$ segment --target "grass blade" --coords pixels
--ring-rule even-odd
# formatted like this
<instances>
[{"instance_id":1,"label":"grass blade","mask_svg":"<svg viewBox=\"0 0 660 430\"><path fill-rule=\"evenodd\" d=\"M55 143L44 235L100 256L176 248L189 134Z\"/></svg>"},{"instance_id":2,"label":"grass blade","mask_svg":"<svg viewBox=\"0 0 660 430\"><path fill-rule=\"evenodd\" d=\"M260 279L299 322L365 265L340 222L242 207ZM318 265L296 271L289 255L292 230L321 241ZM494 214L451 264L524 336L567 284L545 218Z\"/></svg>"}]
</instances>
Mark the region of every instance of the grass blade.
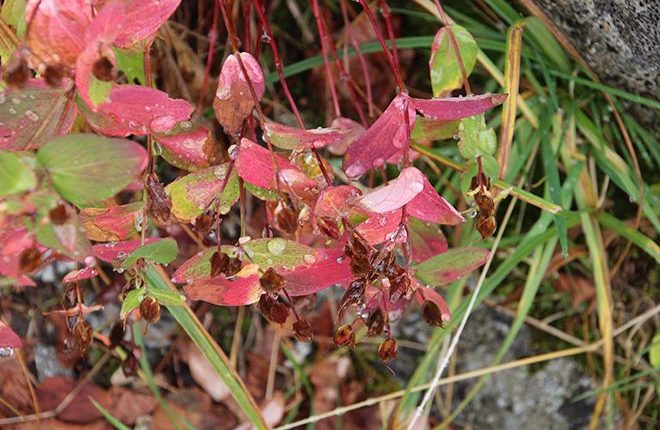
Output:
<instances>
[{"instance_id":1,"label":"grass blade","mask_svg":"<svg viewBox=\"0 0 660 430\"><path fill-rule=\"evenodd\" d=\"M97 410L98 410L109 423L118 430L132 430L124 424L118 419L115 417L108 411L91 397L89 399Z\"/></svg>"}]
</instances>

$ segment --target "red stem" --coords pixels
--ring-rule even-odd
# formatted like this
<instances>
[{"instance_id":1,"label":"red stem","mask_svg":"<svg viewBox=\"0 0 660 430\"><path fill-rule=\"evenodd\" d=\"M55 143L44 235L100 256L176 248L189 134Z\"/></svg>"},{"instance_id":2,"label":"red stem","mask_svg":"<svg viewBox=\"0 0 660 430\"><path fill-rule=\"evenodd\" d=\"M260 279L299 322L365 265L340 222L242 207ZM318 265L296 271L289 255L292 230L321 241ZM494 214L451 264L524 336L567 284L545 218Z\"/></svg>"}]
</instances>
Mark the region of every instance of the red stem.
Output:
<instances>
[{"instance_id":1,"label":"red stem","mask_svg":"<svg viewBox=\"0 0 660 430\"><path fill-rule=\"evenodd\" d=\"M395 39L392 25L390 17L391 16L390 9L388 5L386 0L381 0L380 3L382 6L382 12L386 28L392 47L392 51L393 57L398 69L400 70L400 65L398 51Z\"/></svg>"},{"instance_id":2,"label":"red stem","mask_svg":"<svg viewBox=\"0 0 660 430\"><path fill-rule=\"evenodd\" d=\"M312 0L312 8L319 33L324 64L327 78L330 88L333 105L336 117L341 117L341 112L335 86L334 76L330 66L330 63L328 57L328 39L319 9L318 0Z\"/></svg>"},{"instance_id":3,"label":"red stem","mask_svg":"<svg viewBox=\"0 0 660 430\"><path fill-rule=\"evenodd\" d=\"M206 91L210 75L210 70L213 58L217 36L218 2L214 2L213 14L211 28L209 34L209 48L205 70L200 92L197 109L198 112L201 112Z\"/></svg>"}]
</instances>

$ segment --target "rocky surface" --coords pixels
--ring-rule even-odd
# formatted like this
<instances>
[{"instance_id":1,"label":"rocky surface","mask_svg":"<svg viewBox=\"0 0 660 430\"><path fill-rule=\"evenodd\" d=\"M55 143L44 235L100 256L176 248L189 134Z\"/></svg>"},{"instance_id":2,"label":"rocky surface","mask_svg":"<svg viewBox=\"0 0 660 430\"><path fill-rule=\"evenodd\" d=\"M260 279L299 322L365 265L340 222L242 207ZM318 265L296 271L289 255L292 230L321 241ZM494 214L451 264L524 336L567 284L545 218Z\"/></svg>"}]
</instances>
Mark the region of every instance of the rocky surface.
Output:
<instances>
[{"instance_id":1,"label":"rocky surface","mask_svg":"<svg viewBox=\"0 0 660 430\"><path fill-rule=\"evenodd\" d=\"M536 0L536 2L568 38L602 80L609 85L660 101L660 51L657 47L660 43L660 1L651 0ZM631 109L640 121L657 132L660 131L660 116L658 111L643 106L631 105Z\"/></svg>"}]
</instances>

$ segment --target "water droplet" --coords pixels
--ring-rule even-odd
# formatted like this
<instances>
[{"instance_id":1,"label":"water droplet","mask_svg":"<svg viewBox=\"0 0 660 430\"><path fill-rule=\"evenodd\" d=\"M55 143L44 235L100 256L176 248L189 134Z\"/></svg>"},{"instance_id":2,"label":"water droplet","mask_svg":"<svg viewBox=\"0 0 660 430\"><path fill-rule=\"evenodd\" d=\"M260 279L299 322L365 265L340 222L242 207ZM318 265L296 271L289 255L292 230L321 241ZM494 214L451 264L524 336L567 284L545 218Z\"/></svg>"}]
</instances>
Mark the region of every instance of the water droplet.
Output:
<instances>
[{"instance_id":1,"label":"water droplet","mask_svg":"<svg viewBox=\"0 0 660 430\"><path fill-rule=\"evenodd\" d=\"M228 154L230 158L230 159L234 160L237 158L238 154L238 146L234 144L235 145L231 145L228 149Z\"/></svg>"},{"instance_id":2,"label":"water droplet","mask_svg":"<svg viewBox=\"0 0 660 430\"><path fill-rule=\"evenodd\" d=\"M344 256L341 256L337 258L336 261L339 264L343 263L344 259Z\"/></svg>"},{"instance_id":3,"label":"water droplet","mask_svg":"<svg viewBox=\"0 0 660 430\"><path fill-rule=\"evenodd\" d=\"M250 241L251 239L251 237L249 236L243 236L238 239L239 244L244 244Z\"/></svg>"},{"instance_id":4,"label":"water droplet","mask_svg":"<svg viewBox=\"0 0 660 430\"><path fill-rule=\"evenodd\" d=\"M352 164L346 169L346 174L351 178L356 179L363 175L366 171L366 169L363 164L359 162L356 162Z\"/></svg>"},{"instance_id":5,"label":"water droplet","mask_svg":"<svg viewBox=\"0 0 660 430\"><path fill-rule=\"evenodd\" d=\"M19 98L13 97L11 100L12 104L17 105L19 105L21 102Z\"/></svg>"},{"instance_id":6,"label":"water droplet","mask_svg":"<svg viewBox=\"0 0 660 430\"><path fill-rule=\"evenodd\" d=\"M0 358L4 358L11 357L14 353L15 352L14 348L8 347L3 347L1 348L0 349Z\"/></svg>"},{"instance_id":7,"label":"water droplet","mask_svg":"<svg viewBox=\"0 0 660 430\"><path fill-rule=\"evenodd\" d=\"M175 118L169 115L163 115L156 118L152 120L150 124L150 128L155 132L164 132L171 129L175 126L177 122Z\"/></svg>"},{"instance_id":8,"label":"water droplet","mask_svg":"<svg viewBox=\"0 0 660 430\"><path fill-rule=\"evenodd\" d=\"M86 256L83 261L86 267L94 267L96 264L96 260L94 256Z\"/></svg>"},{"instance_id":9,"label":"water droplet","mask_svg":"<svg viewBox=\"0 0 660 430\"><path fill-rule=\"evenodd\" d=\"M9 108L8 110L10 114L15 115L17 113L16 109L12 108Z\"/></svg>"},{"instance_id":10,"label":"water droplet","mask_svg":"<svg viewBox=\"0 0 660 430\"><path fill-rule=\"evenodd\" d=\"M279 255L280 254L285 250L286 246L286 242L284 239L276 238L268 242L267 247L269 251L270 252L275 255Z\"/></svg>"},{"instance_id":11,"label":"water droplet","mask_svg":"<svg viewBox=\"0 0 660 430\"><path fill-rule=\"evenodd\" d=\"M306 254L303 258L304 261L309 264L312 264L316 262L316 258L315 256L310 254Z\"/></svg>"},{"instance_id":12,"label":"water droplet","mask_svg":"<svg viewBox=\"0 0 660 430\"><path fill-rule=\"evenodd\" d=\"M35 122L39 121L39 116L32 111L31 110L27 110L25 113L25 116L30 120L33 122Z\"/></svg>"},{"instance_id":13,"label":"water droplet","mask_svg":"<svg viewBox=\"0 0 660 430\"><path fill-rule=\"evenodd\" d=\"M141 232L142 230L142 226L144 219L144 213L142 212L138 212L134 220L134 226L137 232Z\"/></svg>"},{"instance_id":14,"label":"water droplet","mask_svg":"<svg viewBox=\"0 0 660 430\"><path fill-rule=\"evenodd\" d=\"M179 123L179 126L183 129L187 129L185 130L192 128L192 123L189 121L183 121Z\"/></svg>"},{"instance_id":15,"label":"water droplet","mask_svg":"<svg viewBox=\"0 0 660 430\"><path fill-rule=\"evenodd\" d=\"M261 36L261 39L263 43L269 43L271 42L271 38L270 37L265 30L264 31Z\"/></svg>"}]
</instances>

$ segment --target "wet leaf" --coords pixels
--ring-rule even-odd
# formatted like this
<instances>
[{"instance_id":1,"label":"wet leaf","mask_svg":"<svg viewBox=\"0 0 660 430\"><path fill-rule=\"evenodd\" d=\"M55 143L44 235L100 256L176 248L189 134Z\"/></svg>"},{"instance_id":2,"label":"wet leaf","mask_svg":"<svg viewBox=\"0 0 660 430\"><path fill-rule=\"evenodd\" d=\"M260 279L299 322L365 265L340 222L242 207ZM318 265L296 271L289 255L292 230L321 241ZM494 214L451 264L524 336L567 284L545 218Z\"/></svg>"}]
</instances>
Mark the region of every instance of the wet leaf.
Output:
<instances>
[{"instance_id":1,"label":"wet leaf","mask_svg":"<svg viewBox=\"0 0 660 430\"><path fill-rule=\"evenodd\" d=\"M437 120L426 118L422 116L418 116L416 120L415 125L412 131L411 138L416 141L435 140L443 140L450 139L458 133L459 121L457 120L451 121Z\"/></svg>"},{"instance_id":2,"label":"wet leaf","mask_svg":"<svg viewBox=\"0 0 660 430\"><path fill-rule=\"evenodd\" d=\"M246 260L256 264L264 270L270 267L277 268L292 268L297 266L314 264L317 260L317 250L310 247L294 241L281 238L265 238L261 239L255 239L243 244L242 247L246 255Z\"/></svg>"},{"instance_id":3,"label":"wet leaf","mask_svg":"<svg viewBox=\"0 0 660 430\"><path fill-rule=\"evenodd\" d=\"M10 327L2 321L0 321L0 348L22 348L22 341Z\"/></svg>"},{"instance_id":4,"label":"wet leaf","mask_svg":"<svg viewBox=\"0 0 660 430\"><path fill-rule=\"evenodd\" d=\"M429 63L431 83L434 97L438 97L450 91L460 88L463 84L463 78L457 55L449 34L446 27L442 27L436 34L433 43ZM457 45L466 75L470 74L475 65L478 51L478 47L476 42L472 36L464 27L454 24L450 26Z\"/></svg>"},{"instance_id":5,"label":"wet leaf","mask_svg":"<svg viewBox=\"0 0 660 430\"><path fill-rule=\"evenodd\" d=\"M379 213L384 213L399 209L415 198L424 188L425 181L428 182L425 178L424 174L415 167L407 167L401 171L398 177L387 184L366 194L359 199L359 206L370 212Z\"/></svg>"},{"instance_id":6,"label":"wet leaf","mask_svg":"<svg viewBox=\"0 0 660 430\"><path fill-rule=\"evenodd\" d=\"M479 95L460 97L454 97L431 99L423 99L415 98L411 99L416 109L426 117L431 119L448 121L466 118L483 113L498 105L502 104L507 97L507 94L483 94Z\"/></svg>"},{"instance_id":7,"label":"wet leaf","mask_svg":"<svg viewBox=\"0 0 660 430\"><path fill-rule=\"evenodd\" d=\"M359 123L348 118L338 117L331 122L331 127L341 130L345 133L342 140L332 144L329 144L327 148L333 155L344 155L348 147L349 147L365 132L365 128Z\"/></svg>"},{"instance_id":8,"label":"wet leaf","mask_svg":"<svg viewBox=\"0 0 660 430\"><path fill-rule=\"evenodd\" d=\"M273 145L279 148L290 150L295 150L317 148L322 148L331 145L340 145L347 137L351 133L351 129L341 129L332 127L303 130L299 128L291 127L268 121L265 125L265 132Z\"/></svg>"},{"instance_id":9,"label":"wet leaf","mask_svg":"<svg viewBox=\"0 0 660 430\"><path fill-rule=\"evenodd\" d=\"M39 249L35 249L35 243L34 234L23 227L17 227L4 230L0 228L0 242L2 245L0 248L0 275L16 279L19 285L26 286L34 286L35 284L32 280L23 274L21 260L21 256L26 250L33 249L40 253ZM39 262L41 258L39 255Z\"/></svg>"},{"instance_id":10,"label":"wet leaf","mask_svg":"<svg viewBox=\"0 0 660 430\"><path fill-rule=\"evenodd\" d=\"M172 282L177 283L188 283L197 278L209 277L212 269L212 258L218 247L212 247L199 252L179 266L172 277ZM221 251L227 254L231 258L237 255L237 248L231 246L223 245Z\"/></svg>"},{"instance_id":11,"label":"wet leaf","mask_svg":"<svg viewBox=\"0 0 660 430\"><path fill-rule=\"evenodd\" d=\"M36 177L32 169L26 159L15 153L0 150L0 197L16 194L33 189L36 185Z\"/></svg>"},{"instance_id":12,"label":"wet leaf","mask_svg":"<svg viewBox=\"0 0 660 430\"><path fill-rule=\"evenodd\" d=\"M191 222L205 211L216 197L220 197L220 214L227 214L233 205L239 200L239 190L238 177L233 169L221 196L220 191L225 180L229 163L220 165L190 173L177 179L165 187L166 193L170 196L172 203L172 214L179 220Z\"/></svg>"},{"instance_id":13,"label":"wet leaf","mask_svg":"<svg viewBox=\"0 0 660 430\"><path fill-rule=\"evenodd\" d=\"M122 260L129 256L128 255L141 246L141 240L139 239L130 240L119 242L109 242L111 243L93 245L92 248L94 256L105 262L110 263L118 259ZM145 244L150 244L160 240L157 238L152 238L145 238Z\"/></svg>"},{"instance_id":14,"label":"wet leaf","mask_svg":"<svg viewBox=\"0 0 660 430\"><path fill-rule=\"evenodd\" d=\"M436 226L413 217L410 217L408 223L409 239L411 242L413 261L418 263L439 254L446 252L448 248L447 242L441 230Z\"/></svg>"},{"instance_id":15,"label":"wet leaf","mask_svg":"<svg viewBox=\"0 0 660 430\"><path fill-rule=\"evenodd\" d=\"M109 208L83 208L80 212L80 216L81 222L86 231L86 235L90 240L101 241L118 241L127 239L137 234L140 227L143 214L144 206L143 202L136 202L125 205L111 207Z\"/></svg>"},{"instance_id":16,"label":"wet leaf","mask_svg":"<svg viewBox=\"0 0 660 430\"><path fill-rule=\"evenodd\" d=\"M96 277L98 273L95 268L91 267L85 267L78 270L74 270L66 274L62 280L62 284L72 283L91 278Z\"/></svg>"},{"instance_id":17,"label":"wet leaf","mask_svg":"<svg viewBox=\"0 0 660 430\"><path fill-rule=\"evenodd\" d=\"M255 273L242 275L240 273L236 276L228 278L223 275L213 278L209 277L197 279L184 287L184 291L187 297L192 300L200 300L217 305L228 306L240 306L252 304L257 302L263 291L259 283L259 276L255 269Z\"/></svg>"},{"instance_id":18,"label":"wet leaf","mask_svg":"<svg viewBox=\"0 0 660 430\"><path fill-rule=\"evenodd\" d=\"M397 153L409 147L409 136L415 122L415 107L407 95L401 94L394 98L388 107L374 123L347 149L343 163L343 168L349 178L358 178L374 167L382 166L385 161ZM405 123L405 113L406 105L408 110L408 127Z\"/></svg>"},{"instance_id":19,"label":"wet leaf","mask_svg":"<svg viewBox=\"0 0 660 430\"><path fill-rule=\"evenodd\" d=\"M226 58L221 70L213 106L216 117L227 133L233 135L239 133L243 122L250 114L254 106L254 100L249 87L237 58L233 53ZM261 99L265 91L265 82L263 73L258 61L249 53L241 52L240 57L256 95L257 99Z\"/></svg>"},{"instance_id":20,"label":"wet leaf","mask_svg":"<svg viewBox=\"0 0 660 430\"><path fill-rule=\"evenodd\" d=\"M371 245L379 244L392 239L392 236L399 226L401 221L402 211L400 210L395 210L395 211L379 214L372 214L363 222L356 227L356 231L360 233L363 238Z\"/></svg>"},{"instance_id":21,"label":"wet leaf","mask_svg":"<svg viewBox=\"0 0 660 430\"><path fill-rule=\"evenodd\" d=\"M481 156L492 156L496 149L497 143L496 136L494 130L486 126L485 120L483 114L469 118L463 119L459 127L459 136L460 138L458 146L459 150L464 158L469 159L475 158Z\"/></svg>"},{"instance_id":22,"label":"wet leaf","mask_svg":"<svg viewBox=\"0 0 660 430\"><path fill-rule=\"evenodd\" d=\"M143 259L152 261L159 264L168 264L174 260L178 253L178 246L176 241L171 238L166 238L141 246L133 251L126 259L122 266L126 269L131 267L136 263L138 259Z\"/></svg>"},{"instance_id":23,"label":"wet leaf","mask_svg":"<svg viewBox=\"0 0 660 430\"><path fill-rule=\"evenodd\" d=\"M190 122L184 121L178 125L175 129L170 132L153 135L162 148L162 155L166 161L175 166L189 171L193 171L203 168L208 167L216 162L218 158L216 145L212 138L210 130L201 126L192 126Z\"/></svg>"},{"instance_id":24,"label":"wet leaf","mask_svg":"<svg viewBox=\"0 0 660 430\"><path fill-rule=\"evenodd\" d=\"M125 296L121 308L120 313L120 317L123 321L132 311L138 308L146 296L146 289L142 288L130 290Z\"/></svg>"},{"instance_id":25,"label":"wet leaf","mask_svg":"<svg viewBox=\"0 0 660 430\"><path fill-rule=\"evenodd\" d=\"M161 26L165 23L178 7L181 0L162 0L156 1L130 0L125 3L125 7L121 22L121 32L114 41L117 46L124 48L131 48L139 42L144 42L154 37Z\"/></svg>"},{"instance_id":26,"label":"wet leaf","mask_svg":"<svg viewBox=\"0 0 660 430\"><path fill-rule=\"evenodd\" d=\"M406 206L407 213L412 216L428 222L447 225L456 225L465 221L464 217L448 202L438 194L425 176L422 176L423 186L422 191L413 198Z\"/></svg>"},{"instance_id":27,"label":"wet leaf","mask_svg":"<svg viewBox=\"0 0 660 430\"><path fill-rule=\"evenodd\" d=\"M351 271L349 259L344 257L342 251L336 249L332 250L317 250L317 261L313 263L299 266L292 270L285 270L281 272L286 282L285 286L290 295L295 296L302 296L312 294L323 290L334 285L340 285L344 286L351 282L355 277Z\"/></svg>"},{"instance_id":28,"label":"wet leaf","mask_svg":"<svg viewBox=\"0 0 660 430\"><path fill-rule=\"evenodd\" d=\"M145 167L147 162L147 154L143 147L134 142L122 139L113 139L90 134L73 134L54 139L37 152L37 159L48 171L55 187L62 197L79 206L87 206L92 205L116 194L137 178Z\"/></svg>"},{"instance_id":29,"label":"wet leaf","mask_svg":"<svg viewBox=\"0 0 660 430\"><path fill-rule=\"evenodd\" d=\"M337 218L347 216L352 206L357 202L357 198L362 194L360 190L352 186L346 185L330 186L325 188L320 192L314 208L314 214L319 217Z\"/></svg>"},{"instance_id":30,"label":"wet leaf","mask_svg":"<svg viewBox=\"0 0 660 430\"><path fill-rule=\"evenodd\" d=\"M424 283L434 286L441 286L452 282L466 275L484 264L488 257L489 253L488 249L472 247L463 247L459 248L453 248L443 253L430 258L415 266L417 278Z\"/></svg>"}]
</instances>

